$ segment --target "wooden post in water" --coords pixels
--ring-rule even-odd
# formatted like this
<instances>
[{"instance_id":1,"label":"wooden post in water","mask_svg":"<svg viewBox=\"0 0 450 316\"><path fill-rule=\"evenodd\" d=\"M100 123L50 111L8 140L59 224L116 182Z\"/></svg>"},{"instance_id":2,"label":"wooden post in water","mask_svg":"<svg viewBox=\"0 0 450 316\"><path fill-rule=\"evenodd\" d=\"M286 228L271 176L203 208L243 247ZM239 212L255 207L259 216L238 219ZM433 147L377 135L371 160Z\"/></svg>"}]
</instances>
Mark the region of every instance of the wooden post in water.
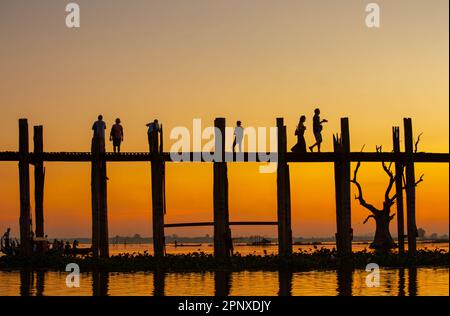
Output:
<instances>
[{"instance_id":1,"label":"wooden post in water","mask_svg":"<svg viewBox=\"0 0 450 316\"><path fill-rule=\"evenodd\" d=\"M100 168L99 173L100 178L99 202L99 225L100 229L99 234L99 242L100 258L109 258L109 244L108 227L107 204L107 177L106 162L103 156L102 156L99 164Z\"/></svg>"},{"instance_id":2,"label":"wooden post in water","mask_svg":"<svg viewBox=\"0 0 450 316\"><path fill-rule=\"evenodd\" d=\"M35 197L35 232L37 238L44 238L44 213L43 208L44 186L44 181L45 173L43 161L39 155L43 153L43 125L34 126L34 151L35 155L34 168L34 181L35 185L34 189ZM38 243L38 251L43 254L44 248L43 240Z\"/></svg>"},{"instance_id":3,"label":"wooden post in water","mask_svg":"<svg viewBox=\"0 0 450 316\"><path fill-rule=\"evenodd\" d=\"M215 118L214 125L216 129L215 136L215 151L221 151L221 157L220 161L214 161L213 165L214 175L213 195L214 203L214 256L220 259L228 258L230 256L232 243L231 232L229 226L228 194L227 162L226 164L225 160L225 118Z\"/></svg>"},{"instance_id":4,"label":"wooden post in water","mask_svg":"<svg viewBox=\"0 0 450 316\"><path fill-rule=\"evenodd\" d=\"M162 143L160 148L158 145L159 142L157 134L155 138L156 146L156 152L151 152L151 169L152 191L152 205L153 237L154 256L159 258L164 256L165 252L164 220L164 185L165 165L163 161L161 153L162 151ZM162 138L162 132L161 135L161 140Z\"/></svg>"},{"instance_id":5,"label":"wooden post in water","mask_svg":"<svg viewBox=\"0 0 450 316\"><path fill-rule=\"evenodd\" d=\"M276 122L277 124L278 157L277 170L277 206L278 228L278 250L280 256L287 256L292 254L292 242L291 219L290 183L289 170L289 166L286 161L287 142L286 135L286 127L283 118L277 118Z\"/></svg>"},{"instance_id":6,"label":"wooden post in water","mask_svg":"<svg viewBox=\"0 0 450 316\"><path fill-rule=\"evenodd\" d=\"M395 181L396 195L397 223L398 241L399 253L403 254L405 249L404 246L404 220L403 197L403 186L402 182L403 176L403 167L402 163L397 161L395 164ZM399 127L393 127L392 131L393 133L393 151L396 153L400 153L400 132Z\"/></svg>"},{"instance_id":7,"label":"wooden post in water","mask_svg":"<svg viewBox=\"0 0 450 316\"><path fill-rule=\"evenodd\" d=\"M99 185L98 166L99 162L98 146L95 137L92 138L91 149L92 156L91 169L91 193L92 215L92 245L91 247L94 258L99 256Z\"/></svg>"},{"instance_id":8,"label":"wooden post in water","mask_svg":"<svg viewBox=\"0 0 450 316\"><path fill-rule=\"evenodd\" d=\"M415 175L413 157L414 149L413 140L412 123L411 118L404 118L404 131L405 151L407 155L405 167L406 181L406 190L407 222L408 250L408 255L416 255L416 243L417 231L415 215Z\"/></svg>"},{"instance_id":9,"label":"wooden post in water","mask_svg":"<svg viewBox=\"0 0 450 316\"><path fill-rule=\"evenodd\" d=\"M341 118L341 136L333 136L334 152L338 153L340 157L334 164L335 178L336 211L337 228L336 239L337 252L341 255L346 256L352 254L352 242L353 234L351 226L351 211L350 188L350 162L348 158L349 156L350 148L349 125L348 118Z\"/></svg>"},{"instance_id":10,"label":"wooden post in water","mask_svg":"<svg viewBox=\"0 0 450 316\"><path fill-rule=\"evenodd\" d=\"M30 202L30 190L29 167L29 149L28 126L27 119L19 119L19 176L20 198L20 218L19 222L20 228L20 235L21 251L24 256L30 256L32 251L31 236L31 225Z\"/></svg>"},{"instance_id":11,"label":"wooden post in water","mask_svg":"<svg viewBox=\"0 0 450 316\"><path fill-rule=\"evenodd\" d=\"M105 151L105 146L104 139L94 136L92 139L91 151L92 155L91 172L91 191L92 213L92 249L94 257L99 256L103 258L109 258L109 253L108 222L107 215L107 182L106 163L104 155Z\"/></svg>"}]
</instances>

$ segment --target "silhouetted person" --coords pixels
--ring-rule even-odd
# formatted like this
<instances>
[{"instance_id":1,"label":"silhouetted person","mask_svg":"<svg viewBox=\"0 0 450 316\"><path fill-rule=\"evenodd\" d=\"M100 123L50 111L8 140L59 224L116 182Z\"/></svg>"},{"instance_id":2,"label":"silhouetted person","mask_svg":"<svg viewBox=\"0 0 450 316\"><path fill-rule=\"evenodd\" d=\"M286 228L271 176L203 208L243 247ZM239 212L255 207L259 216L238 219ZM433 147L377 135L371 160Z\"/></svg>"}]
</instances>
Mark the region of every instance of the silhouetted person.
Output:
<instances>
[{"instance_id":1,"label":"silhouetted person","mask_svg":"<svg viewBox=\"0 0 450 316\"><path fill-rule=\"evenodd\" d=\"M79 243L78 240L74 240L73 243L72 247L74 251L76 251L78 247Z\"/></svg>"},{"instance_id":2,"label":"silhouetted person","mask_svg":"<svg viewBox=\"0 0 450 316\"><path fill-rule=\"evenodd\" d=\"M71 250L71 246L69 241L66 241L64 248L64 252L67 254L69 254Z\"/></svg>"},{"instance_id":3,"label":"silhouetted person","mask_svg":"<svg viewBox=\"0 0 450 316\"><path fill-rule=\"evenodd\" d=\"M158 152L158 134L160 130L160 129L157 118L151 123L145 124L148 128L147 135L148 133L148 138L150 153L157 152Z\"/></svg>"},{"instance_id":4,"label":"silhouetted person","mask_svg":"<svg viewBox=\"0 0 450 316\"><path fill-rule=\"evenodd\" d=\"M305 153L306 151L306 144L305 140L304 135L306 128L304 124L306 120L306 118L303 114L300 118L299 123L295 131L295 136L297 136L297 143L293 146L291 150L294 152Z\"/></svg>"},{"instance_id":5,"label":"silhouetted person","mask_svg":"<svg viewBox=\"0 0 450 316\"><path fill-rule=\"evenodd\" d=\"M11 247L11 243L10 240L11 242L10 235L11 229L9 228L8 227L6 231L3 235L4 245L5 249L7 249L7 250Z\"/></svg>"},{"instance_id":6,"label":"silhouetted person","mask_svg":"<svg viewBox=\"0 0 450 316\"><path fill-rule=\"evenodd\" d=\"M123 128L121 124L120 125L121 121L118 117L115 121L115 123L112 127L110 133L110 139L113 143L113 151L116 152L116 151L120 153L120 147L121 143L123 140Z\"/></svg>"},{"instance_id":7,"label":"silhouetted person","mask_svg":"<svg viewBox=\"0 0 450 316\"><path fill-rule=\"evenodd\" d=\"M244 130L242 126L241 125L241 121L237 121L236 126L234 130L234 139L232 149L233 152L235 152L235 148L237 144L240 152L242 152L242 143L244 134Z\"/></svg>"},{"instance_id":8,"label":"silhouetted person","mask_svg":"<svg viewBox=\"0 0 450 316\"><path fill-rule=\"evenodd\" d=\"M328 122L326 119L320 120L320 109L317 108L314 110L315 114L313 118L313 132L316 140L315 144L309 147L310 151L312 152L314 147L317 146L318 150L318 152L320 152L320 148L322 141L322 137L321 133L323 128L322 123Z\"/></svg>"},{"instance_id":9,"label":"silhouetted person","mask_svg":"<svg viewBox=\"0 0 450 316\"><path fill-rule=\"evenodd\" d=\"M93 134L93 143L92 145L96 147L100 152L104 152L105 150L105 135L106 125L104 121L103 120L103 116L99 114L98 119L92 126Z\"/></svg>"}]
</instances>

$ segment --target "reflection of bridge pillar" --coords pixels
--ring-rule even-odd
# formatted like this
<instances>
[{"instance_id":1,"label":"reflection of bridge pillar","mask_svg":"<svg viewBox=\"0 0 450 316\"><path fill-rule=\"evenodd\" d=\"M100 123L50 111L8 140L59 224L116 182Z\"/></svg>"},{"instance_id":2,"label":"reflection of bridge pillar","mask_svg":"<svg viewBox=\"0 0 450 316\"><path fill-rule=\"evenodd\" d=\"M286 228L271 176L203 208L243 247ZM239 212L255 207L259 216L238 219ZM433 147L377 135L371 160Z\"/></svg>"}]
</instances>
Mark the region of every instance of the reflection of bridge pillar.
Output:
<instances>
[{"instance_id":1,"label":"reflection of bridge pillar","mask_svg":"<svg viewBox=\"0 0 450 316\"><path fill-rule=\"evenodd\" d=\"M31 293L33 274L32 270L26 269L26 268L20 270L20 295L23 296L29 296L32 294Z\"/></svg>"},{"instance_id":2,"label":"reflection of bridge pillar","mask_svg":"<svg viewBox=\"0 0 450 316\"><path fill-rule=\"evenodd\" d=\"M214 273L215 287L215 296L228 296L230 295L231 285L231 272L227 271L215 271Z\"/></svg>"},{"instance_id":3,"label":"reflection of bridge pillar","mask_svg":"<svg viewBox=\"0 0 450 316\"><path fill-rule=\"evenodd\" d=\"M92 282L93 290L93 296L107 296L108 294L109 280L109 272L105 271L94 271L92 274L92 278L93 278Z\"/></svg>"},{"instance_id":4,"label":"reflection of bridge pillar","mask_svg":"<svg viewBox=\"0 0 450 316\"><path fill-rule=\"evenodd\" d=\"M354 270L351 262L342 262L339 266L337 270L337 280L338 286L337 290L338 292L338 296L352 296L353 274L353 270Z\"/></svg>"},{"instance_id":5,"label":"reflection of bridge pillar","mask_svg":"<svg viewBox=\"0 0 450 316\"><path fill-rule=\"evenodd\" d=\"M292 294L292 289L293 275L292 271L282 269L278 271L279 281L279 296L291 296Z\"/></svg>"},{"instance_id":6,"label":"reflection of bridge pillar","mask_svg":"<svg viewBox=\"0 0 450 316\"><path fill-rule=\"evenodd\" d=\"M412 266L408 268L408 288L409 296L417 296L417 267Z\"/></svg>"},{"instance_id":7,"label":"reflection of bridge pillar","mask_svg":"<svg viewBox=\"0 0 450 316\"><path fill-rule=\"evenodd\" d=\"M153 295L156 296L164 296L165 294L165 280L166 274L165 272L160 270L157 270L153 272Z\"/></svg>"}]
</instances>

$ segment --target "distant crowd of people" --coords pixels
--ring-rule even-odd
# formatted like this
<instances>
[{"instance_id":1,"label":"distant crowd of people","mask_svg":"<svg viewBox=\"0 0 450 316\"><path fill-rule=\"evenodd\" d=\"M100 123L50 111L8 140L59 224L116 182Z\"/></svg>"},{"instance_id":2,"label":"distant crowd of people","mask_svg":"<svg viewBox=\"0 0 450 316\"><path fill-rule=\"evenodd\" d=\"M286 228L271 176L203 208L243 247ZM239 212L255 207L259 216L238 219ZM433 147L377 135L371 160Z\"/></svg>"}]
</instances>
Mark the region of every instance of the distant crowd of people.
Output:
<instances>
[{"instance_id":1,"label":"distant crowd of people","mask_svg":"<svg viewBox=\"0 0 450 316\"><path fill-rule=\"evenodd\" d=\"M320 119L320 109L316 108L314 111L312 131L315 139L315 143L308 147L311 152L313 152L316 146L319 153L321 149L323 123L329 122L325 119ZM295 132L295 136L297 136L297 142L291 149L293 152L306 153L307 151L307 147L304 135L306 130L306 116L302 115L296 128ZM114 152L120 153L121 149L121 144L124 139L124 133L120 118L117 118L111 128L109 140L112 142ZM146 123L149 148L150 152L158 152L158 136L161 131L161 129L157 119L147 124ZM105 149L105 136L106 124L103 120L103 116L99 115L97 120L92 127L94 140L98 143L103 152ZM232 146L232 151L235 152L237 146L240 152L242 152L242 145L244 134L244 129L241 121L237 121L234 130L234 140Z\"/></svg>"},{"instance_id":2,"label":"distant crowd of people","mask_svg":"<svg viewBox=\"0 0 450 316\"><path fill-rule=\"evenodd\" d=\"M49 242L47 234L44 238L35 238L33 232L31 231L32 250L34 253L38 251L41 246L44 253L53 252L51 253L72 254L76 254L78 249L79 243L76 239L71 243L68 241L54 239L53 242ZM19 250L20 246L19 241L15 238L11 238L11 229L7 228L6 232L2 235L1 240L0 247L3 252L7 254L15 254Z\"/></svg>"}]
</instances>

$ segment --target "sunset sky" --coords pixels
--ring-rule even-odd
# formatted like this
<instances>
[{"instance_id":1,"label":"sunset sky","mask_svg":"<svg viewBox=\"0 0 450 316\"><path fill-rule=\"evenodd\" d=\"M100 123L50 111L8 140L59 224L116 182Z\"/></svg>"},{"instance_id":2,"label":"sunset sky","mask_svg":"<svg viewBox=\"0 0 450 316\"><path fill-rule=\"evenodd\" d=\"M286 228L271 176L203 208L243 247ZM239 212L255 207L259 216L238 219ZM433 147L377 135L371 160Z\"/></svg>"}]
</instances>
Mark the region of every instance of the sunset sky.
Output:
<instances>
[{"instance_id":1,"label":"sunset sky","mask_svg":"<svg viewBox=\"0 0 450 316\"><path fill-rule=\"evenodd\" d=\"M169 131L176 126L191 127L193 118L201 118L204 126L212 125L215 117L226 117L228 127L240 119L244 126L274 126L276 117L284 117L288 134L288 149L295 144L294 129L300 115L307 115L306 144L313 144L312 117L314 108L318 106L329 121L324 127L323 151L332 151L332 134L338 132L340 117L350 117L351 150L374 151L377 144L387 151L392 149L391 126L400 126L403 141L403 117L412 117L414 134L423 133L418 150L430 152L449 152L448 0L345 1L325 0L193 0L125 1L76 0L81 9L81 28L71 30L65 26L65 5L70 1L52 0L0 0L0 151L18 149L18 118L28 118L30 126L44 124L44 150L49 151L86 151L90 149L91 127L98 114L102 113L109 129L116 116L121 118L125 135L122 151L147 151L146 123L157 118L164 124L166 149L170 147ZM91 236L90 163L46 163L45 202L45 228L50 237ZM332 163L310 164L291 164L292 223L294 236L330 236L335 234L335 217L333 167ZM149 163L109 163L108 168L109 235L151 235L151 188ZM212 221L212 164L172 164L167 165L167 222ZM238 164L228 164L230 220L276 220L276 174L260 174L257 164ZM425 174L424 181L417 189L417 224L429 233L449 234L449 164L416 164L416 175ZM18 235L19 204L18 163L0 162L0 231L12 226L14 236ZM381 205L387 179L379 163L362 163L359 176L367 201ZM361 224L369 213L352 200L352 224L355 236L374 232L374 223ZM377 29L366 28L365 7L368 2L377 2L381 9L381 27ZM233 227L233 236L257 234L276 235L276 227ZM166 234L193 236L212 234L212 228L166 229ZM391 231L396 235L396 222L392 222ZM108 141L106 150L113 150Z\"/></svg>"}]
</instances>

